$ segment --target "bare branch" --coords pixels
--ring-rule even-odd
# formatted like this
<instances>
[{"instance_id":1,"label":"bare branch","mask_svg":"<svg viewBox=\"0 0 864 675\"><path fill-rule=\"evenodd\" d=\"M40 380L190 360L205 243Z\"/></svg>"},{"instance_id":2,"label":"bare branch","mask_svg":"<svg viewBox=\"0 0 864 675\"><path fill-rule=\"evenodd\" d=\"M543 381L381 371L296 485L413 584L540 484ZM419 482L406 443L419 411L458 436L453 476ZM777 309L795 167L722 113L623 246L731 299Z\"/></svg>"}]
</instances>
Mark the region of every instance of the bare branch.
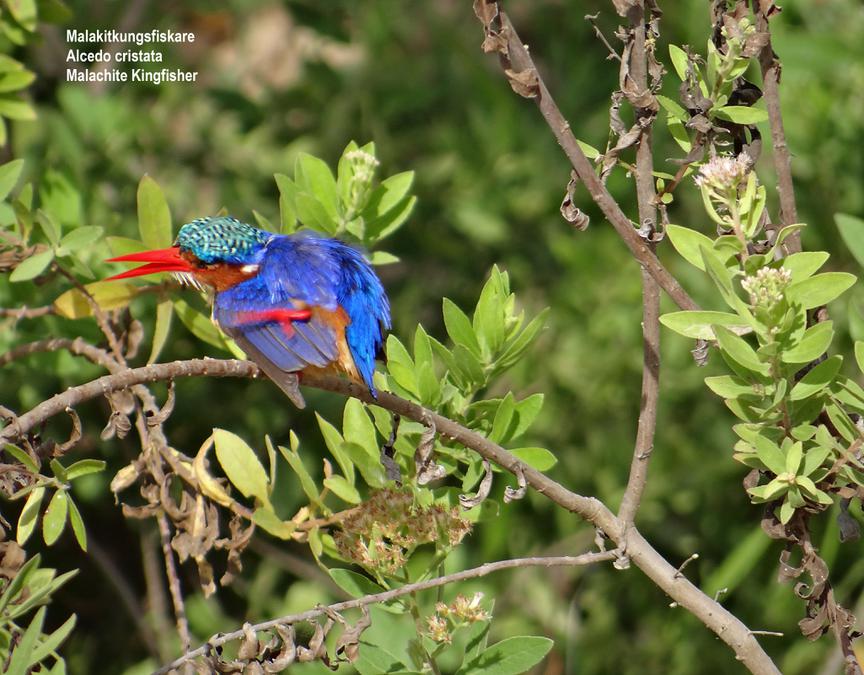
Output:
<instances>
[{"instance_id":1,"label":"bare branch","mask_svg":"<svg viewBox=\"0 0 864 675\"><path fill-rule=\"evenodd\" d=\"M53 306L46 306L30 308L24 306L17 308L0 308L0 318L8 317L16 320L38 318L55 313Z\"/></svg>"},{"instance_id":2,"label":"bare branch","mask_svg":"<svg viewBox=\"0 0 864 675\"><path fill-rule=\"evenodd\" d=\"M619 509L619 517L624 524L625 531L632 524L641 499L647 479L648 462L652 453L656 428L659 393L660 353L660 289L658 283L643 266L642 276L643 316L642 320L643 342L643 365L640 413L634 450L627 487ZM640 224L651 235L656 229L655 193L653 173L652 126L650 122L643 128L636 151L636 172L635 176ZM630 12L632 48L629 52L630 58L629 63L622 63L622 69L629 67L629 74L638 92L648 92L648 72L646 46L647 27L643 8L638 5ZM653 251L654 244L649 237L648 245ZM636 108L637 119L643 112Z\"/></svg>"},{"instance_id":3,"label":"bare branch","mask_svg":"<svg viewBox=\"0 0 864 675\"><path fill-rule=\"evenodd\" d=\"M124 368L118 364L108 352L88 343L79 337L74 339L58 338L41 340L17 346L0 355L0 366L4 366L18 359L35 353L52 352L63 349L75 355L83 356L95 364L103 367L111 372L118 372Z\"/></svg>"},{"instance_id":4,"label":"bare branch","mask_svg":"<svg viewBox=\"0 0 864 675\"><path fill-rule=\"evenodd\" d=\"M171 531L167 516L162 512L157 519L170 594L173 602L177 628L184 654L188 654L191 648L191 640L182 591L173 552L171 546Z\"/></svg>"},{"instance_id":5,"label":"bare branch","mask_svg":"<svg viewBox=\"0 0 864 675\"><path fill-rule=\"evenodd\" d=\"M292 624L310 620L320 616L390 601L397 598L461 581L482 577L500 570L535 566L544 567L565 566L570 567L583 566L613 560L617 555L617 551L587 553L577 556L539 557L511 559L484 564L473 568L437 578L405 585L395 589L334 604L325 607L321 606L301 613L270 620L250 626L253 632L257 632L272 629L278 626ZM209 650L244 637L244 629L229 633L216 635L205 645L196 649L158 670L154 675L164 675L193 659L205 655Z\"/></svg>"}]
</instances>

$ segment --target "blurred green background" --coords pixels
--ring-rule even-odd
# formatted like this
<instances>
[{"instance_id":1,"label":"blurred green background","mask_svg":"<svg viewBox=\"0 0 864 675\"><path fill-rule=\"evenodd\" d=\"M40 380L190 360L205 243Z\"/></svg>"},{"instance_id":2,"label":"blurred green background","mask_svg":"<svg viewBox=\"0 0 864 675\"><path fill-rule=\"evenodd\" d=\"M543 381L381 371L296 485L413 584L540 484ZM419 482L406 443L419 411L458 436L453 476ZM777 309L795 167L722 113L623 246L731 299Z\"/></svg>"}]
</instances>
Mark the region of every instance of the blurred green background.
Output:
<instances>
[{"instance_id":1,"label":"blurred green background","mask_svg":"<svg viewBox=\"0 0 864 675\"><path fill-rule=\"evenodd\" d=\"M407 338L418 322L441 338L441 297L471 307L493 262L510 271L512 288L530 315L551 305L547 330L529 356L497 386L500 392L546 393L546 405L528 443L551 448L559 458L553 478L616 508L626 482L639 406L641 352L639 268L580 188L578 204L593 220L587 232L576 232L558 215L570 168L533 104L512 94L494 58L481 53L482 32L468 0L413 3L384 0L253 2L129 2L76 0L67 25L43 28L41 41L16 55L40 75L33 89L40 120L15 124L11 133L11 155L26 158L29 177L41 177L57 200L79 193L77 224L102 225L110 234L134 235L136 185L145 172L154 177L167 193L177 225L224 208L250 222L253 209L277 221L279 196L271 174L290 171L297 152L310 151L334 163L349 140L376 142L383 175L413 168L419 202L410 220L387 245L403 262L379 270L393 302L394 333ZM751 628L785 633L762 640L785 674L831 672L832 639L807 644L796 629L804 605L775 580L779 546L758 532L759 507L750 505L740 483L747 470L731 459L733 417L701 382L718 367L695 368L687 341L664 331L661 405L655 450L638 524L646 536L673 565L698 552L686 574L709 593L728 587L722 602ZM491 576L471 586L495 597L494 638L530 633L554 637L557 646L537 672L593 674L744 672L725 645L638 572L601 567L578 572L525 571ZM783 60L782 96L806 248L830 250L832 268L857 271L833 227L835 211L864 215L864 41L864 10L858 0L788 0L773 24L775 48ZM95 553L84 556L69 538L46 554L49 564L82 571L57 597L57 616L78 612L79 628L65 648L71 672L146 672L153 666L129 611L119 607L104 564L109 560L145 605L146 550L154 541L148 525L124 520L106 490L111 471L85 484L79 495ZM617 69L583 17L601 11L598 23L609 37L618 24L608 1L512 0L506 7L578 137L601 150L607 142L609 96L617 81ZM173 444L191 454L215 424L229 428L256 445L266 431L284 441L290 428L298 432L310 457L322 452L312 410L337 419L342 399L310 391L308 411L296 412L265 382L197 380L181 382L177 409L166 429ZM336 598L301 545L277 543L284 556L262 548L247 552L245 577L214 599L190 598L190 619L198 641L213 633ZM192 30L195 44L163 49L167 66L199 71L196 84L66 84L65 27ZM594 534L582 522L534 494L479 525L461 548L460 566L521 555L580 552L590 546ZM2 370L0 399L21 410L99 371L64 354L34 357ZM825 517L815 538L831 567L840 602L855 607L864 587L864 564L857 542L839 546L833 518ZM657 54L666 61L670 41L703 51L709 32L709 2L665 3ZM97 440L106 412L98 403L81 409L89 435L75 456L103 456L117 469L135 453L134 443ZM41 337L61 319L4 324L0 348ZM671 222L710 229L692 189L670 208ZM207 348L176 323L162 360L199 356ZM697 300L704 302L708 290L667 245L660 254ZM681 156L661 123L656 126L656 168L671 172L670 158ZM38 288L23 292L0 280L0 306L46 301ZM608 183L627 213L636 218L632 183L618 170ZM774 185L767 129L759 171L766 185ZM154 300L137 302L133 314L152 329ZM95 325L82 319L79 333L96 339ZM192 568L183 570L187 589L196 589ZM848 307L839 304L831 312L841 325ZM676 97L674 76L663 92Z\"/></svg>"}]
</instances>

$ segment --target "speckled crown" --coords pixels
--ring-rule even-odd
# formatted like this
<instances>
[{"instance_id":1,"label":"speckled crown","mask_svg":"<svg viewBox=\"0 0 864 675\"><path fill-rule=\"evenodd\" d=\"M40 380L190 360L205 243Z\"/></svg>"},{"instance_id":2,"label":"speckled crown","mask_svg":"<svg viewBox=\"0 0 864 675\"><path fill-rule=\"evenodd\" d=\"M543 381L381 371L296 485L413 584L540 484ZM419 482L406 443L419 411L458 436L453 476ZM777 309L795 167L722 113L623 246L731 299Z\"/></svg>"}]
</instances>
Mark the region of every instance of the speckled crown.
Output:
<instances>
[{"instance_id":1,"label":"speckled crown","mask_svg":"<svg viewBox=\"0 0 864 675\"><path fill-rule=\"evenodd\" d=\"M206 263L224 262L240 264L248 262L248 257L261 249L274 234L254 227L229 216L199 218L182 226L175 243L183 250L191 252L200 260Z\"/></svg>"}]
</instances>

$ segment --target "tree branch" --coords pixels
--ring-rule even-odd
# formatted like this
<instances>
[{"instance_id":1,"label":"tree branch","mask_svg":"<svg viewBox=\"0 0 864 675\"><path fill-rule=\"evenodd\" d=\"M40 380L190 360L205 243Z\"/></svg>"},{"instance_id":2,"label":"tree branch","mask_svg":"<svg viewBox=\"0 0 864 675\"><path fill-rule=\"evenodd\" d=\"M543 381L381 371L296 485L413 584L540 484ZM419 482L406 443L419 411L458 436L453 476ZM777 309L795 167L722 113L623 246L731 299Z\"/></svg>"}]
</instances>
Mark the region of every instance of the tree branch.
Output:
<instances>
[{"instance_id":1,"label":"tree branch","mask_svg":"<svg viewBox=\"0 0 864 675\"><path fill-rule=\"evenodd\" d=\"M526 466L508 451L476 432L417 404L386 392L380 392L375 399L364 386L334 376L304 375L303 385L354 397L369 404L379 406L425 425L432 422L439 433L460 443L515 475L522 474L528 485L558 505L578 515L598 527L618 546L623 546L624 534L621 521L598 499L576 494L542 473ZM761 675L778 675L779 671L743 623L718 603L707 596L685 578L676 575L676 569L655 550L634 527L627 531L627 553L633 563L637 566L677 603L692 613L735 651L737 657L754 673ZM196 376L229 377L255 377L261 372L253 362L230 360L196 359L137 368L106 376L58 394L17 418L0 431L0 442L9 442L66 409L102 395L142 383Z\"/></svg>"},{"instance_id":2,"label":"tree branch","mask_svg":"<svg viewBox=\"0 0 864 675\"><path fill-rule=\"evenodd\" d=\"M782 227L798 222L798 216L791 170L791 158L786 140L780 102L779 89L781 65L771 45L769 18L775 8L772 0L752 0L753 9L756 16L756 29L769 37L759 53L759 59L763 80L763 93L768 113L772 139L772 155L778 182L778 191L780 203L780 211L779 218ZM800 232L795 232L786 239L786 248L790 254L801 251Z\"/></svg>"},{"instance_id":3,"label":"tree branch","mask_svg":"<svg viewBox=\"0 0 864 675\"><path fill-rule=\"evenodd\" d=\"M167 516L161 512L157 519L159 530L166 573L168 579L170 593L173 604L178 634L184 654L188 654L191 648L191 639L179 577L171 545L171 531Z\"/></svg>"},{"instance_id":4,"label":"tree branch","mask_svg":"<svg viewBox=\"0 0 864 675\"><path fill-rule=\"evenodd\" d=\"M642 320L643 342L643 364L640 412L633 456L627 485L618 513L626 531L632 524L646 484L648 465L653 448L656 428L659 393L660 353L660 289L658 283L643 266L642 276L643 316ZM635 178L641 229L652 235L656 229L656 217L652 143L652 120L644 128L637 145ZM631 26L633 45L630 51L629 74L637 89L637 94L649 91L646 46L646 25L644 6L641 2L629 13ZM651 113L635 108L637 118ZM649 242L649 246L653 252L654 244Z\"/></svg>"},{"instance_id":5,"label":"tree branch","mask_svg":"<svg viewBox=\"0 0 864 675\"><path fill-rule=\"evenodd\" d=\"M580 180L584 183L594 201L621 237L639 263L645 268L681 309L694 310L699 308L679 283L666 269L643 239L638 235L631 222L594 171L594 167L583 152L563 115L545 85L526 47L521 41L505 12L498 7L498 3L490 0L475 0L475 11L483 23L487 34L484 50L498 52L505 72L511 79L511 83L527 82L526 88L517 91L535 100L544 118Z\"/></svg>"},{"instance_id":6,"label":"tree branch","mask_svg":"<svg viewBox=\"0 0 864 675\"><path fill-rule=\"evenodd\" d=\"M482 577L501 570L534 566L544 567L563 566L571 567L588 565L615 559L619 555L617 551L586 553L578 556L536 557L511 559L484 564L477 567L425 581L407 584L395 589L334 604L324 607L320 606L298 614L289 615L252 625L251 630L257 632L274 628L280 625L287 625L311 620L326 613L339 612L390 601L400 597L461 581ZM205 655L208 651L234 640L245 637L244 629L214 636L205 644L158 670L154 675L165 675L190 660Z\"/></svg>"}]
</instances>

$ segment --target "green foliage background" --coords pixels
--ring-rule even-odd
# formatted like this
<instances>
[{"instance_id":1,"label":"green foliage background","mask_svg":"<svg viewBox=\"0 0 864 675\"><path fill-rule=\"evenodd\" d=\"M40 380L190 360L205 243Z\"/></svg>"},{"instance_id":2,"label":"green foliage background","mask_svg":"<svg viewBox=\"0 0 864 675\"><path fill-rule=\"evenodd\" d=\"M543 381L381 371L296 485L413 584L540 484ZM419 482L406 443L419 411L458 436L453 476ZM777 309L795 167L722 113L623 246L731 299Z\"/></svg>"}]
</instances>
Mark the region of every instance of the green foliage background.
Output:
<instances>
[{"instance_id":1,"label":"green foliage background","mask_svg":"<svg viewBox=\"0 0 864 675\"><path fill-rule=\"evenodd\" d=\"M513 95L492 59L479 50L482 35L468 2L398 3L387 0L267 3L236 0L215 10L203 2L172 9L147 4L135 27L196 31L195 47L165 50L167 66L199 70L197 85L108 85L103 91L65 82L63 31L49 27L42 40L16 55L39 75L33 91L39 119L10 126L10 156L25 158L27 177L69 217L68 226L99 225L112 235L135 236L135 188L147 172L166 190L176 225L224 208L251 223L254 210L277 222L279 201L272 174L289 172L299 151L309 151L334 164L348 140L375 140L384 175L414 169L418 203L410 220L387 245L402 261L379 269L393 303L394 333L407 342L420 322L433 337L444 338L440 302L445 294L464 308L472 307L493 262L502 267L529 316L551 305L546 330L527 358L498 384L495 394L544 392L545 406L528 440L557 454L553 477L576 490L616 505L625 486L638 413L641 358L639 269L583 192L580 205L593 219L586 233L575 232L557 213L570 168L533 105ZM790 588L774 583L779 546L758 533L759 514L739 485L746 469L732 460L732 416L702 384L703 377L723 371L716 363L697 371L686 341L664 330L661 409L651 473L638 521L645 536L672 562L700 553L686 573L710 594L725 586L724 603L750 627L785 632L764 642L785 673L814 673L834 647L829 638L810 646L796 630L802 607ZM543 673L693 673L736 671L729 650L685 611L668 607L668 600L639 572L601 569L572 573L526 571L502 574L468 585L495 597L495 637L532 633L556 639ZM831 269L856 271L832 224L834 212L864 213L864 155L858 150L864 129L864 14L855 0L819 4L789 0L771 28L784 65L781 89L793 162L805 248L832 250ZM618 73L582 16L601 10L600 25L609 36L616 25L608 2L512 1L507 7L578 137L602 149L608 134L608 97ZM309 412L296 412L265 382L196 380L180 383L177 409L166 428L174 445L192 454L213 425L227 428L251 441L268 433L285 444L289 427L304 439L304 455L324 453L313 412L339 419L342 399L309 391ZM146 656L128 616L120 610L102 572L68 535L43 556L53 567L82 570L57 596L46 621L55 628L74 610L79 625L65 648L71 672L120 672ZM217 600L190 599L190 622L198 638L325 601L332 591L315 576L294 575L275 557L249 552L246 576ZM572 553L590 546L592 531L531 493L478 526L460 551L460 566L528 554ZM141 593L144 585L136 523L125 522L108 495L110 471L77 481L75 495L93 543ZM10 365L1 372L0 397L24 411L50 394L95 376L98 370L61 352ZM839 546L833 525L819 535L842 603L855 607L864 586L864 566L855 543ZM666 3L659 55L670 41L703 47L709 24L706 2ZM94 404L80 411L90 434L73 457L104 457L115 470L129 461L129 444L97 441L105 411ZM70 28L117 28L126 3L71 2ZM57 318L3 325L0 348L43 337L47 326L66 331ZM162 360L196 357L208 349L176 322ZM670 209L671 222L710 229L693 192ZM660 255L699 300L703 281L668 249ZM615 195L635 219L634 196L620 171L609 180ZM0 282L0 307L22 303L22 289ZM668 137L658 134L656 158L681 155ZM135 314L151 329L156 299L144 299ZM768 131L759 171L771 191ZM302 499L296 484L278 495L288 509ZM831 308L837 326L858 301ZM79 334L97 338L93 322L79 320ZM101 271L107 247L94 250L93 269ZM305 555L303 546L279 543L295 555ZM674 97L674 77L669 76L665 93Z\"/></svg>"}]
</instances>

